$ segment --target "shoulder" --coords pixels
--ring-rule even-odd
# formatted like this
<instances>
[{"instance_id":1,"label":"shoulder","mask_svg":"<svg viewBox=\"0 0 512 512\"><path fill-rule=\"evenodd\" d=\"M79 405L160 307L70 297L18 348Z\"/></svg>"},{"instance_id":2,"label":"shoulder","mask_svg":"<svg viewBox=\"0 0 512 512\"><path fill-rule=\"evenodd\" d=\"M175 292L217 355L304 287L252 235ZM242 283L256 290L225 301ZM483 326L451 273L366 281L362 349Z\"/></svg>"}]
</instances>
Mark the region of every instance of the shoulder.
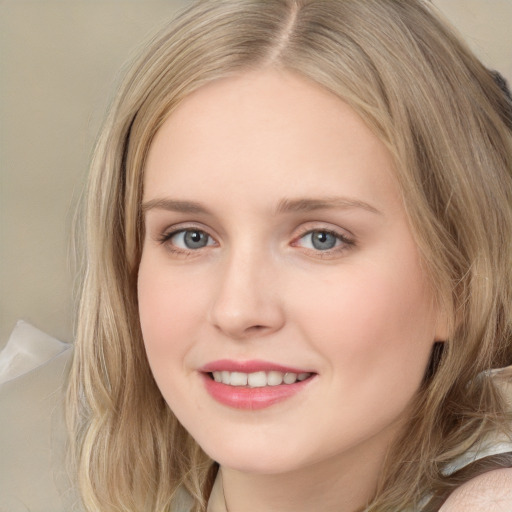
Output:
<instances>
[{"instance_id":1,"label":"shoulder","mask_svg":"<svg viewBox=\"0 0 512 512\"><path fill-rule=\"evenodd\" d=\"M467 482L455 490L440 509L440 512L510 512L512 509L512 468L505 468L487 472Z\"/></svg>"}]
</instances>

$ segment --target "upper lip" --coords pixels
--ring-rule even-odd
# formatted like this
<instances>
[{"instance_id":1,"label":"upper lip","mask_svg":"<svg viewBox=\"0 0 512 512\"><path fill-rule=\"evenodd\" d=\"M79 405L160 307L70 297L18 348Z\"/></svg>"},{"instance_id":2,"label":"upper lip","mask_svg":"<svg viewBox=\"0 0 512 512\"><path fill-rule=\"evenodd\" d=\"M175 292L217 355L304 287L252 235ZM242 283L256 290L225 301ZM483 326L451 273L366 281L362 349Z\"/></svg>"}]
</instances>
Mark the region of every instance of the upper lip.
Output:
<instances>
[{"instance_id":1,"label":"upper lip","mask_svg":"<svg viewBox=\"0 0 512 512\"><path fill-rule=\"evenodd\" d=\"M277 371L285 373L315 373L310 370L301 368L292 367L262 360L256 360L238 361L225 359L209 362L198 370L202 372L209 373L216 371L224 371L248 373L252 373L262 371L268 372L271 371Z\"/></svg>"}]
</instances>

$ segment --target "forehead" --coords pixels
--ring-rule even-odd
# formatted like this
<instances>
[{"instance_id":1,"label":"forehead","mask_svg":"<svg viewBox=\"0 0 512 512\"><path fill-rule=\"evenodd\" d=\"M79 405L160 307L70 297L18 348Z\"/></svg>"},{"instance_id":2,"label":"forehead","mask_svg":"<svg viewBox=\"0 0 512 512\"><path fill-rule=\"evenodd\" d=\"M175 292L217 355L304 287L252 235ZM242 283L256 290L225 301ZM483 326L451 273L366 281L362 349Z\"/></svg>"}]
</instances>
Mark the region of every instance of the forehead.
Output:
<instances>
[{"instance_id":1,"label":"forehead","mask_svg":"<svg viewBox=\"0 0 512 512\"><path fill-rule=\"evenodd\" d=\"M353 109L329 91L303 78L285 71L271 69L250 72L209 83L185 98L158 131L151 145L145 169L144 188L144 200L152 199L167 190L182 195L206 195L220 189L227 193L231 190L241 193L240 186L244 185L252 197L260 193L271 199L273 193L280 194L285 187L289 196L296 196L325 194L332 188L332 194L363 194L366 200L379 203L382 190L389 193L397 200L398 196L391 155L383 144L371 131Z\"/></svg>"}]
</instances>

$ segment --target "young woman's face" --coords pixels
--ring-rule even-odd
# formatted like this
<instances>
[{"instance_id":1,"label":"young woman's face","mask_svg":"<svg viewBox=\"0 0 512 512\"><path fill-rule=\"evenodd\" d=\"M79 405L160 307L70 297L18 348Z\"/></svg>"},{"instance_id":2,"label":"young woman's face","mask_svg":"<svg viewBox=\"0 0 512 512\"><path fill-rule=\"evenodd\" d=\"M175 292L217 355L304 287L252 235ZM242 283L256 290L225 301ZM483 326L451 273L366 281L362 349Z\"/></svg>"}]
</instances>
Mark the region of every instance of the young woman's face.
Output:
<instances>
[{"instance_id":1,"label":"young woman's face","mask_svg":"<svg viewBox=\"0 0 512 512\"><path fill-rule=\"evenodd\" d=\"M402 204L389 152L350 107L328 92L302 78L280 71L259 71L212 83L196 91L180 104L157 133L148 155L144 183L145 238L138 280L140 318L147 354L156 382L176 417L211 457L228 467L247 472L283 473L327 461L343 464L382 453L397 431L402 413L421 383L434 341L443 336Z\"/></svg>"}]
</instances>

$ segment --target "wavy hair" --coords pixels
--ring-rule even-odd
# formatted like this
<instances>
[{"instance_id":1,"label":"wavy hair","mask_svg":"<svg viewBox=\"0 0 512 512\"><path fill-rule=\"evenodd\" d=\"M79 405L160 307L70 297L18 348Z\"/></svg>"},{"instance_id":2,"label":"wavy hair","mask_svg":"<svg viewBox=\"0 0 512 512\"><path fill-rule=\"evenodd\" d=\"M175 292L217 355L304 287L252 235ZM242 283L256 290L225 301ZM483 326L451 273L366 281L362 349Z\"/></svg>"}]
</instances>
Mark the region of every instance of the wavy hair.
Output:
<instances>
[{"instance_id":1,"label":"wavy hair","mask_svg":"<svg viewBox=\"0 0 512 512\"><path fill-rule=\"evenodd\" d=\"M160 512L172 510L181 488L191 496L193 511L204 511L217 468L174 417L157 388L147 362L138 317L136 283L144 230L141 202L145 159L154 135L183 98L209 81L271 66L294 72L324 87L352 107L391 151L408 218L437 302L449 319L452 335L435 350L423 383L409 407L407 428L389 451L375 497L367 511L398 511L418 504L428 493L436 504L455 486L471 476L445 475L447 465L493 430L511 431L504 397L486 371L511 364L512 226L512 144L510 104L490 72L481 64L428 3L418 0L204 0L195 2L147 44L125 78L112 105L94 153L85 203L84 270L74 357L67 399L72 458L84 508L90 512ZM489 467L511 464L507 456Z\"/></svg>"}]
</instances>

